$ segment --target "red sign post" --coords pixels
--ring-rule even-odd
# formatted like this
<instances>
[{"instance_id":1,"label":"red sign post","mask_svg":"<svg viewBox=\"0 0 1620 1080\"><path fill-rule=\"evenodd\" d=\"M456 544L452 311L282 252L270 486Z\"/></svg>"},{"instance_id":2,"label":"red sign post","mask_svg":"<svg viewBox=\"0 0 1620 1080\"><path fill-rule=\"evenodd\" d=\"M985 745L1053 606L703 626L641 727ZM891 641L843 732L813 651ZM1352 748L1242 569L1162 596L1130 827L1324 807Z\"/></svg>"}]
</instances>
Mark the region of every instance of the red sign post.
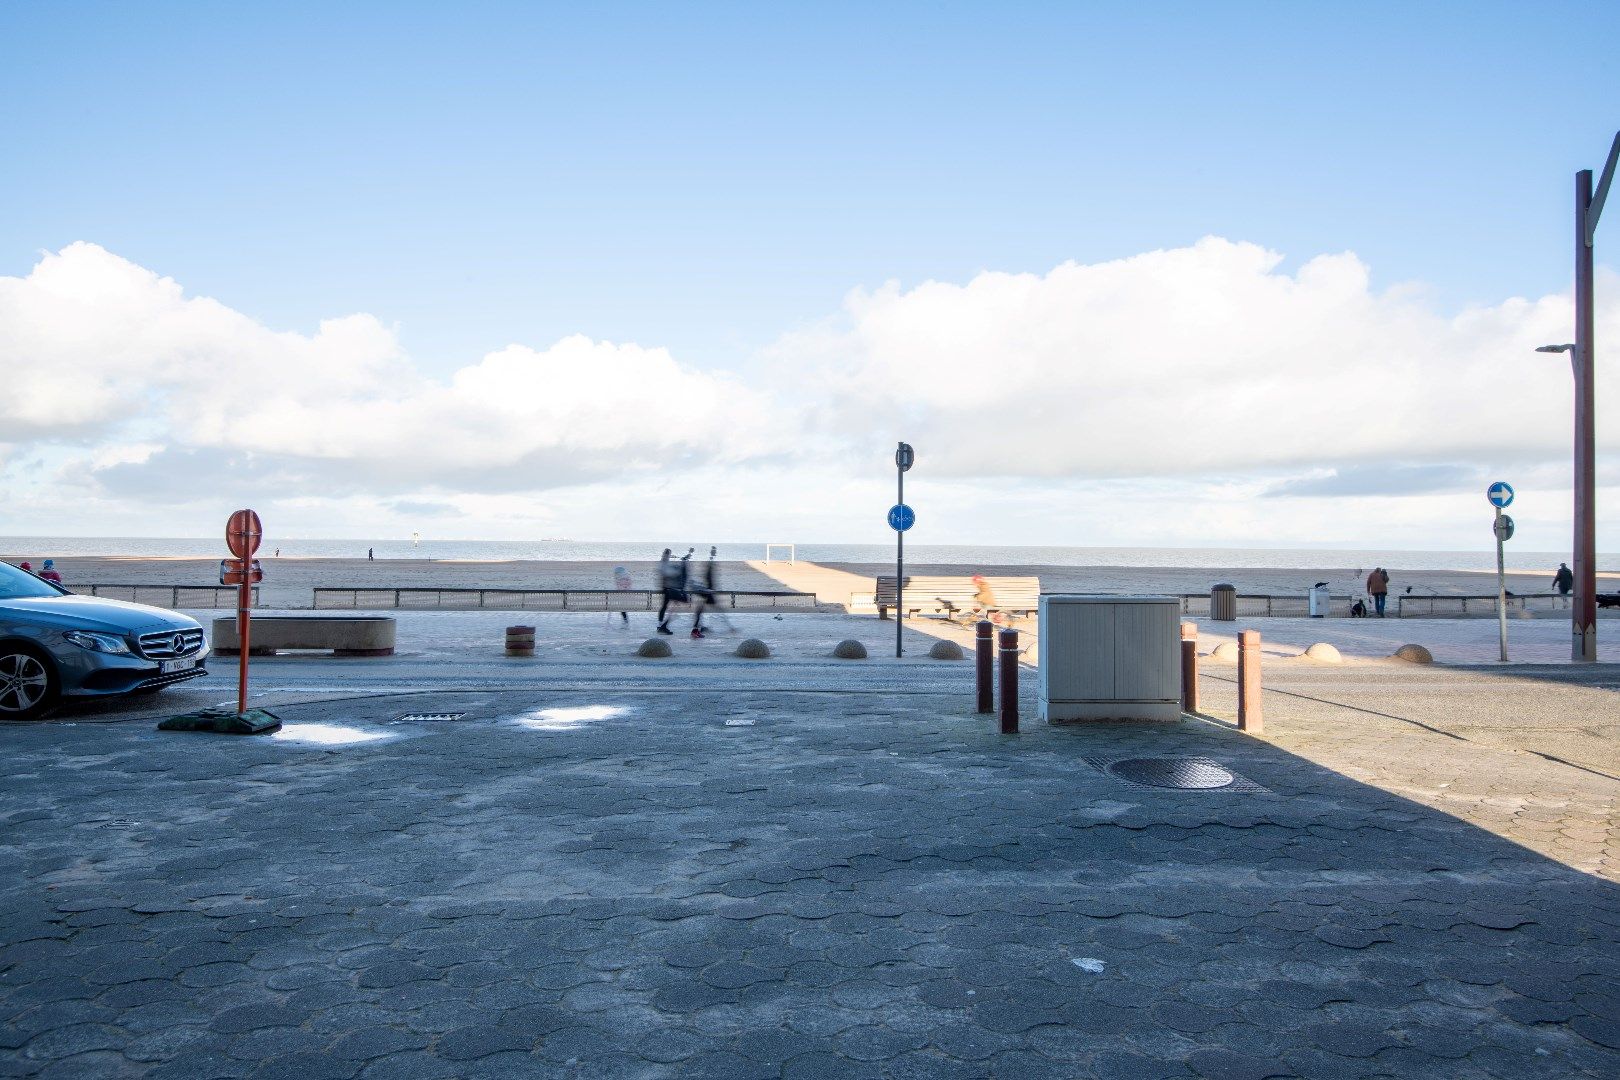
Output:
<instances>
[{"instance_id":1,"label":"red sign post","mask_svg":"<svg viewBox=\"0 0 1620 1080\"><path fill-rule=\"evenodd\" d=\"M239 591L237 615L239 643L239 677L238 716L247 713L246 705L250 640L250 619L253 583L262 579L262 572L253 558L261 543L263 532L259 516L250 508L232 513L226 528L227 545L234 559L222 564L222 583L237 584Z\"/></svg>"}]
</instances>

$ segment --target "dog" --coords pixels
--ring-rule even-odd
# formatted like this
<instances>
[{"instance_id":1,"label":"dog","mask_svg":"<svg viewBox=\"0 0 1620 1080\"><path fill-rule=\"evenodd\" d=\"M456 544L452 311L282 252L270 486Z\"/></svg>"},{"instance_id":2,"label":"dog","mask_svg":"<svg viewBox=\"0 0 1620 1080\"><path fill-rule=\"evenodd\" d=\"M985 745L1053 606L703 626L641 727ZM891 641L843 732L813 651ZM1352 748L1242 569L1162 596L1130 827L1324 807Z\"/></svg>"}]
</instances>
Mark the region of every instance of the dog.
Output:
<instances>
[{"instance_id":1,"label":"dog","mask_svg":"<svg viewBox=\"0 0 1620 1080\"><path fill-rule=\"evenodd\" d=\"M1620 593L1612 593L1608 594L1597 594L1595 598L1598 608L1620 608Z\"/></svg>"},{"instance_id":2,"label":"dog","mask_svg":"<svg viewBox=\"0 0 1620 1080\"><path fill-rule=\"evenodd\" d=\"M1362 599L1357 599L1351 606L1350 613L1352 618L1366 618L1368 614L1367 606Z\"/></svg>"}]
</instances>

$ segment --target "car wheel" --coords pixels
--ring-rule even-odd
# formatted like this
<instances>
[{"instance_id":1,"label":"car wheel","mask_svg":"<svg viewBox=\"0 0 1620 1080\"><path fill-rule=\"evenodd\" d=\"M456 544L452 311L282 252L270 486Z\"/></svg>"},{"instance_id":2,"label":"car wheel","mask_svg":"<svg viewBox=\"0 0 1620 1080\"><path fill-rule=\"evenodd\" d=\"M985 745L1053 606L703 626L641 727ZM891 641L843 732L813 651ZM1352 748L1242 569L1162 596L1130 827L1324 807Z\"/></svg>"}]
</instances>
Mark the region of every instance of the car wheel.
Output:
<instances>
[{"instance_id":1,"label":"car wheel","mask_svg":"<svg viewBox=\"0 0 1620 1080\"><path fill-rule=\"evenodd\" d=\"M16 646L0 646L0 720L31 720L40 718L55 704L59 690L55 673L50 664L32 652Z\"/></svg>"}]
</instances>

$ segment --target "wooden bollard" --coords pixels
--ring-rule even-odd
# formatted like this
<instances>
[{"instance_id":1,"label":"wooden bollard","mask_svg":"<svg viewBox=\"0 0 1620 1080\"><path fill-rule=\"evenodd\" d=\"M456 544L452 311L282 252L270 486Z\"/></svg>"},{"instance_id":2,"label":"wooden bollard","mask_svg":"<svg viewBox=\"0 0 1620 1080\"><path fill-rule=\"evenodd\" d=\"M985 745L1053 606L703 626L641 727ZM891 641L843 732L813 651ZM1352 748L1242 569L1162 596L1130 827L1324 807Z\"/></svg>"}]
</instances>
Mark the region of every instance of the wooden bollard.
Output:
<instances>
[{"instance_id":1,"label":"wooden bollard","mask_svg":"<svg viewBox=\"0 0 1620 1080\"><path fill-rule=\"evenodd\" d=\"M507 656L533 656L535 647L535 626L507 626L505 638L505 650Z\"/></svg>"},{"instance_id":2,"label":"wooden bollard","mask_svg":"<svg viewBox=\"0 0 1620 1080\"><path fill-rule=\"evenodd\" d=\"M994 712L994 661L993 624L988 620L981 620L976 623L975 639L976 713L988 715Z\"/></svg>"},{"instance_id":3,"label":"wooden bollard","mask_svg":"<svg viewBox=\"0 0 1620 1080\"><path fill-rule=\"evenodd\" d=\"M1180 625L1181 637L1181 687L1182 711L1195 714L1198 710L1197 663L1197 624L1183 621Z\"/></svg>"},{"instance_id":4,"label":"wooden bollard","mask_svg":"<svg viewBox=\"0 0 1620 1080\"><path fill-rule=\"evenodd\" d=\"M1238 664L1238 729L1257 735L1263 733L1261 657L1261 635L1258 631L1244 630L1238 634L1239 651Z\"/></svg>"},{"instance_id":5,"label":"wooden bollard","mask_svg":"<svg viewBox=\"0 0 1620 1080\"><path fill-rule=\"evenodd\" d=\"M999 715L1000 733L1005 734L1017 733L1019 729L1018 704L1018 665L1019 661L1018 634L1017 629L1007 628L999 631L1000 676L999 681Z\"/></svg>"}]
</instances>

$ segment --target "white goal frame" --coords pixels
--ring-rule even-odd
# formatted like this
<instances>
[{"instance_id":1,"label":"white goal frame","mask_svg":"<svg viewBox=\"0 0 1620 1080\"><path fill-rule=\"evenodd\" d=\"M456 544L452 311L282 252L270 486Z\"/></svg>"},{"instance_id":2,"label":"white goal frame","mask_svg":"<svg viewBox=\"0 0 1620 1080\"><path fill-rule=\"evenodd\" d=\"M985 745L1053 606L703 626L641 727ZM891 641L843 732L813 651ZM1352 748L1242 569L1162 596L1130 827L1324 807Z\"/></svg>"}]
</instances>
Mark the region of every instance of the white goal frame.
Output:
<instances>
[{"instance_id":1,"label":"white goal frame","mask_svg":"<svg viewBox=\"0 0 1620 1080\"><path fill-rule=\"evenodd\" d=\"M768 565L773 562L772 553L774 549L786 548L788 552L787 562L791 565L796 565L796 545L792 543L766 543L765 548L765 555L764 562Z\"/></svg>"}]
</instances>

